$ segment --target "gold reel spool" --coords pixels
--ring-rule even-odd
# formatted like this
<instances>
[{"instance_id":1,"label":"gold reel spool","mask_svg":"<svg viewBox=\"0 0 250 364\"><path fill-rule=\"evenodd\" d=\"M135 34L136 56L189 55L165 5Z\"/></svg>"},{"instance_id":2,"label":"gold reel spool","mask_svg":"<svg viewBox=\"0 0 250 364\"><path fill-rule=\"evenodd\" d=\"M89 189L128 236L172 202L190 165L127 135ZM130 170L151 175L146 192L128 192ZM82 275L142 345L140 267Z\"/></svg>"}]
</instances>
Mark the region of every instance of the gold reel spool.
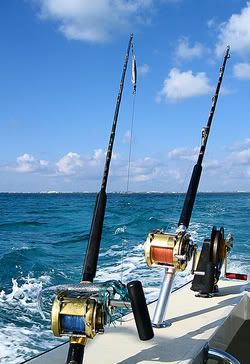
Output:
<instances>
[{"instance_id":1,"label":"gold reel spool","mask_svg":"<svg viewBox=\"0 0 250 364\"><path fill-rule=\"evenodd\" d=\"M185 271L188 261L192 258L193 247L191 239L189 234L181 232L174 233L152 232L148 236L144 246L145 257L147 265L150 267L164 266L165 267L174 267L178 271Z\"/></svg>"}]
</instances>

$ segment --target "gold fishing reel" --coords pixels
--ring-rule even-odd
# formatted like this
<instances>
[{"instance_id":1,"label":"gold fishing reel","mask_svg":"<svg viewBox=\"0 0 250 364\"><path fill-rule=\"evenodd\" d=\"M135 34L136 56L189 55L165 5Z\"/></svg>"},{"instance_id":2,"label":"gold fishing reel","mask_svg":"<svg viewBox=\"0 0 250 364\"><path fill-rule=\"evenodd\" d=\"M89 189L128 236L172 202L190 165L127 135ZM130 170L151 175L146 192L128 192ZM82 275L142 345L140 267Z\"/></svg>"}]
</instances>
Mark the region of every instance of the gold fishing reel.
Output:
<instances>
[{"instance_id":1,"label":"gold fishing reel","mask_svg":"<svg viewBox=\"0 0 250 364\"><path fill-rule=\"evenodd\" d=\"M103 306L98 302L96 298L72 297L68 296L62 293L55 297L52 308L51 319L51 325L54 336L64 336L85 337L89 339L93 339L97 333L101 333L104 331L105 317Z\"/></svg>"},{"instance_id":2,"label":"gold fishing reel","mask_svg":"<svg viewBox=\"0 0 250 364\"><path fill-rule=\"evenodd\" d=\"M51 325L54 336L68 336L76 342L82 343L85 339L93 339L99 333L103 333L105 325L110 323L122 315L127 310L131 307L126 286L119 281L111 280L110 281L94 283L84 282L79 284L55 286L50 289L57 292L52 306L51 317Z\"/></svg>"},{"instance_id":3,"label":"gold fishing reel","mask_svg":"<svg viewBox=\"0 0 250 364\"><path fill-rule=\"evenodd\" d=\"M168 267L174 267L178 271L185 271L187 264L195 254L196 250L196 245L194 245L192 240L189 234L184 231L180 231L175 233L165 233L161 231L154 231L149 234L146 241L144 245L144 249L146 262L149 267L155 267L159 266Z\"/></svg>"}]
</instances>

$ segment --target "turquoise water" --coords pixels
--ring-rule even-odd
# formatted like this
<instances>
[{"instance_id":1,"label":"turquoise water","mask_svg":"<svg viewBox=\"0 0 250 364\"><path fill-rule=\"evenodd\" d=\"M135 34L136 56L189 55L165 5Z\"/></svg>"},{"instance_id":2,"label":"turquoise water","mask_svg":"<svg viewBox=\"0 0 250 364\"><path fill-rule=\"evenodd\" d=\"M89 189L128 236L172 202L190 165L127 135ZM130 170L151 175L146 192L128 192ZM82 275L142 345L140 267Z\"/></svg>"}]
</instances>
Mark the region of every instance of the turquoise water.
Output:
<instances>
[{"instance_id":1,"label":"turquoise water","mask_svg":"<svg viewBox=\"0 0 250 364\"><path fill-rule=\"evenodd\" d=\"M57 284L71 283L80 281L84 251L86 247L95 199L95 194L0 194L0 327L0 363L19 363L61 342L61 339L54 339L50 331L49 317L50 297L46 296L44 300L45 319L42 318L37 305L37 298L42 289ZM145 264L143 254L143 244L147 235L152 229L159 228L173 232L176 227L183 201L184 195L172 194L109 194L102 240L97 277L100 280L121 279L125 282L139 278L143 283L148 301L157 297L162 271L155 269L149 270ZM235 240L228 270L250 274L250 194L245 193L229 194L198 194L189 230L195 242L201 245L204 238L209 237L212 225L224 226L226 233L232 232ZM190 269L176 276L175 285L178 286L191 278Z\"/></svg>"}]
</instances>

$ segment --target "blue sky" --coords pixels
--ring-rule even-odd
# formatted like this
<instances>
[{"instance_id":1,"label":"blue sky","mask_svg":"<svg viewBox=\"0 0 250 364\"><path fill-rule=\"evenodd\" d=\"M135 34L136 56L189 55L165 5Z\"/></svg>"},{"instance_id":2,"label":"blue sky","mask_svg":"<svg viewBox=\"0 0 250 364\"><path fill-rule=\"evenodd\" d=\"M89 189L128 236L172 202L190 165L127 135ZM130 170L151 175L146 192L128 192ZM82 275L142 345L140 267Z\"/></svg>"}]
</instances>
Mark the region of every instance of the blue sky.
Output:
<instances>
[{"instance_id":1,"label":"blue sky","mask_svg":"<svg viewBox=\"0 0 250 364\"><path fill-rule=\"evenodd\" d=\"M129 190L134 191L185 191L200 142L201 128L206 125L208 115L226 45L231 44L231 58L228 62L208 144L200 191L250 191L250 134L249 125L250 105L249 98L250 74L250 3L238 0L132 0L7 0L0 3L0 30L1 44L0 79L0 128L1 132L0 155L0 191L36 192L52 190L61 191L97 191L99 188L122 68L130 32L134 32L134 41L138 70L138 91L136 97ZM129 65L121 107L108 186L108 191L122 191L126 190L130 130L133 99Z\"/></svg>"}]
</instances>

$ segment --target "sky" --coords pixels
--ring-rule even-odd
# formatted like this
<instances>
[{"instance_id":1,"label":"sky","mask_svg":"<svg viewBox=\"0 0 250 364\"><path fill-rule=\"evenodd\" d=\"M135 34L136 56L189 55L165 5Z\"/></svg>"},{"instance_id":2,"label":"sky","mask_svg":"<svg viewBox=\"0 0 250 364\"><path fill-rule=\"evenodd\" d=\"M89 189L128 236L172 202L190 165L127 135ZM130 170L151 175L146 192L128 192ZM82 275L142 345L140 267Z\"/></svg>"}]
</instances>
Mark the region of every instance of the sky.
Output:
<instances>
[{"instance_id":1,"label":"sky","mask_svg":"<svg viewBox=\"0 0 250 364\"><path fill-rule=\"evenodd\" d=\"M250 191L250 130L249 126L250 104L249 94L250 82L250 2L238 0L20 0L1 0L0 5L0 129L1 133L0 154L0 191L5 192L94 192L99 190L125 54L130 33L134 32L134 47L138 70L137 93L134 97L131 81L131 57L129 62L119 116L108 184L108 192L126 191L128 180L128 161L131 142L131 159L129 173L129 191L186 192L201 140L201 129L206 125L226 46L231 45L231 56L227 64L204 160L199 191Z\"/></svg>"}]
</instances>

